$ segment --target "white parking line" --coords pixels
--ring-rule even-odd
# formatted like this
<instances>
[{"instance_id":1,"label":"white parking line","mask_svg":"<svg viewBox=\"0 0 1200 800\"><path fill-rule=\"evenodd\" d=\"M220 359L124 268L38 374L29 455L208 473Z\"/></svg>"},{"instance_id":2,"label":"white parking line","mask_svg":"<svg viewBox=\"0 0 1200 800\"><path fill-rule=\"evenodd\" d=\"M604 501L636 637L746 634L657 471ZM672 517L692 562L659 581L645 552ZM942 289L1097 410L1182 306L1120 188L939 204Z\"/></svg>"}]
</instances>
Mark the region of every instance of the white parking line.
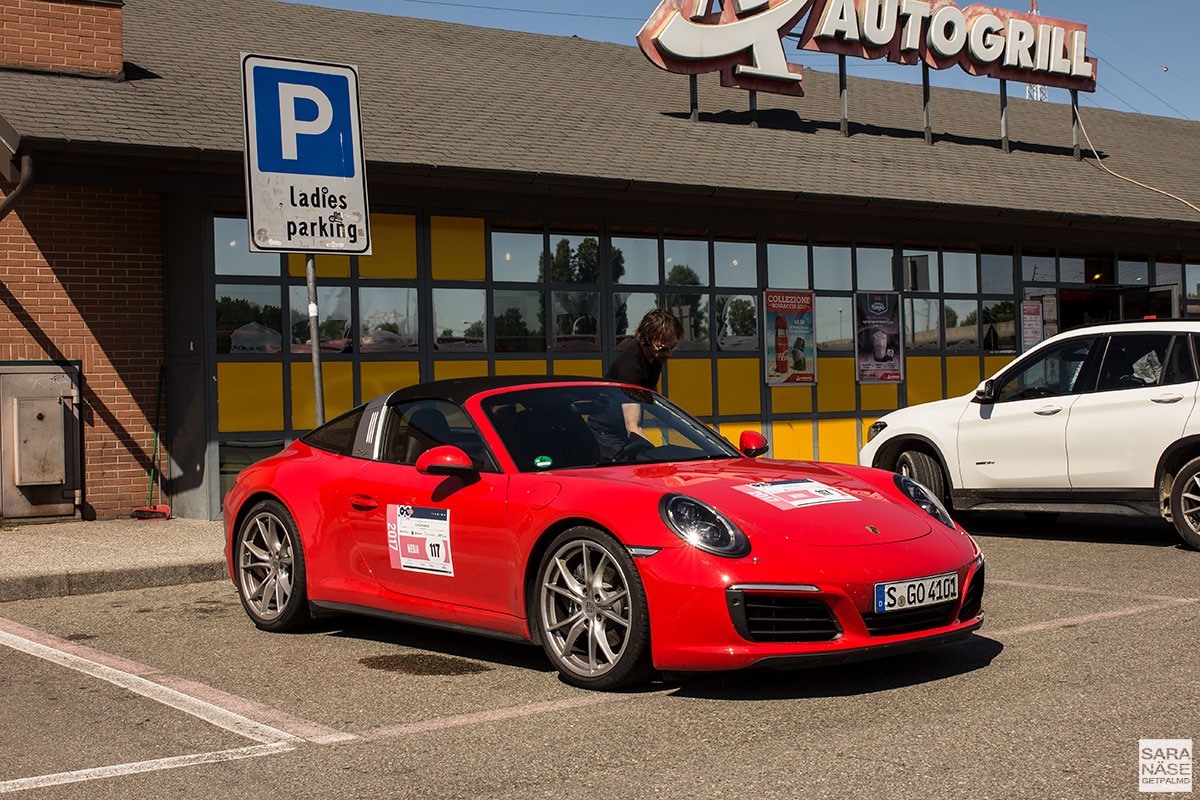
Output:
<instances>
[{"instance_id":1,"label":"white parking line","mask_svg":"<svg viewBox=\"0 0 1200 800\"><path fill-rule=\"evenodd\" d=\"M990 637L1001 637L1068 627L1166 609L1195 603L1200 601L1195 599L1173 599L1168 601L1156 604L1095 613L1074 617L1051 620L996 631L984 629L984 633Z\"/></svg>"},{"instance_id":2,"label":"white parking line","mask_svg":"<svg viewBox=\"0 0 1200 800\"><path fill-rule=\"evenodd\" d=\"M298 742L300 738L284 731L264 725L241 715L137 676L28 639L0 629L0 644L45 660L103 680L147 698L196 717L220 728L261 743Z\"/></svg>"},{"instance_id":3,"label":"white parking line","mask_svg":"<svg viewBox=\"0 0 1200 800\"><path fill-rule=\"evenodd\" d=\"M1200 598L1187 598L1171 596L1153 595L1143 593L1085 587L1067 586L988 578L986 584L992 586L998 585L1021 588L1114 597L1129 599L1139 599L1169 602L1200 602Z\"/></svg>"},{"instance_id":4,"label":"white parking line","mask_svg":"<svg viewBox=\"0 0 1200 800\"><path fill-rule=\"evenodd\" d=\"M287 742L275 742L240 748L99 767L0 782L0 793L7 793L51 786L190 766L264 756L293 750L296 746Z\"/></svg>"},{"instance_id":5,"label":"white parking line","mask_svg":"<svg viewBox=\"0 0 1200 800\"><path fill-rule=\"evenodd\" d=\"M48 634L0 617L0 633L34 645L38 645L62 657L75 657L78 663L92 664L109 669L110 673L141 679L168 692L174 690L174 696L190 698L201 707L210 707L222 710L236 718L248 720L261 726L270 736L259 741L274 741L292 737L320 744L326 744L352 740L355 736L280 711L244 698L221 691L203 684L173 676L151 667ZM193 713L188 708L182 708L187 713Z\"/></svg>"}]
</instances>

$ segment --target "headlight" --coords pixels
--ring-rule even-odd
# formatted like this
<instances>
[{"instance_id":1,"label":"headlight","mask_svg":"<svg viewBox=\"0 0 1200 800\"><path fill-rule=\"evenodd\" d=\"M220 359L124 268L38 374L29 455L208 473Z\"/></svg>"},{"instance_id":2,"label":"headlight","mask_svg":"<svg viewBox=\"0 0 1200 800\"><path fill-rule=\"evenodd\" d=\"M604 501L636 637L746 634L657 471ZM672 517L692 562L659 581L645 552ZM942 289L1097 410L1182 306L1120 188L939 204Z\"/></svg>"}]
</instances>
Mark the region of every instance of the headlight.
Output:
<instances>
[{"instance_id":1,"label":"headlight","mask_svg":"<svg viewBox=\"0 0 1200 800\"><path fill-rule=\"evenodd\" d=\"M957 529L950 515L944 506L930 490L920 483L906 476L897 473L894 477L897 487L916 505L928 514L952 529Z\"/></svg>"},{"instance_id":2,"label":"headlight","mask_svg":"<svg viewBox=\"0 0 1200 800\"><path fill-rule=\"evenodd\" d=\"M869 442L877 435L883 431L887 426L886 422L882 420L878 420L869 426L866 441Z\"/></svg>"},{"instance_id":3,"label":"headlight","mask_svg":"<svg viewBox=\"0 0 1200 800\"><path fill-rule=\"evenodd\" d=\"M684 495L672 494L664 496L660 502L660 514L667 527L688 544L715 555L726 557L740 557L749 553L751 548L748 538L738 527L718 511L704 503Z\"/></svg>"}]
</instances>

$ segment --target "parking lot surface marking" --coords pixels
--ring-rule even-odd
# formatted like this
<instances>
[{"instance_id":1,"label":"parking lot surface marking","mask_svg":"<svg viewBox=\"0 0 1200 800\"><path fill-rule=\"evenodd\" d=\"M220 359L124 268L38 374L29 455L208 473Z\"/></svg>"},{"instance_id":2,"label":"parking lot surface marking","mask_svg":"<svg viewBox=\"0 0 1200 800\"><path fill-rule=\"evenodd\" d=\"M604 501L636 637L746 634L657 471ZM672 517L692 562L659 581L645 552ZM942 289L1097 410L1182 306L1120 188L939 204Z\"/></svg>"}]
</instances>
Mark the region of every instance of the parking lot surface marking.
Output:
<instances>
[{"instance_id":1,"label":"parking lot surface marking","mask_svg":"<svg viewBox=\"0 0 1200 800\"><path fill-rule=\"evenodd\" d=\"M1173 597L1140 593L1035 583L998 579L992 579L989 584L1026 589L1083 594L1133 600L1152 600L1157 602L1150 604L1040 622L999 630L984 630L988 636L1001 637L1064 628L1187 605L1200 603L1200 598Z\"/></svg>"},{"instance_id":2,"label":"parking lot surface marking","mask_svg":"<svg viewBox=\"0 0 1200 800\"><path fill-rule=\"evenodd\" d=\"M288 742L274 742L240 748L99 767L0 782L0 793L8 793L38 788L162 770L264 756L293 750L296 746Z\"/></svg>"},{"instance_id":3,"label":"parking lot surface marking","mask_svg":"<svg viewBox=\"0 0 1200 800\"><path fill-rule=\"evenodd\" d=\"M99 678L253 740L266 743L279 741L302 740L322 744L351 740L356 736L290 715L255 702L208 686L164 673L154 668L51 635L0 617L0 643L26 653Z\"/></svg>"}]
</instances>

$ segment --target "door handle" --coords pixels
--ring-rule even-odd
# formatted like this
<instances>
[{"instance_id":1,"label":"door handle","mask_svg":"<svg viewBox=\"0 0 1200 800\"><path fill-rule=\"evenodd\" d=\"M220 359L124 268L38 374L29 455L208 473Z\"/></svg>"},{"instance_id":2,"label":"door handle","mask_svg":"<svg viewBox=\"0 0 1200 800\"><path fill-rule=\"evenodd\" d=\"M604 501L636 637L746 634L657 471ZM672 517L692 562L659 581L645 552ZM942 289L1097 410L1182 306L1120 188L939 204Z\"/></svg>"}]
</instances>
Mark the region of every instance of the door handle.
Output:
<instances>
[{"instance_id":1,"label":"door handle","mask_svg":"<svg viewBox=\"0 0 1200 800\"><path fill-rule=\"evenodd\" d=\"M376 509L378 505L374 499L365 495L355 495L350 498L350 503L352 507L358 510L367 511Z\"/></svg>"},{"instance_id":2,"label":"door handle","mask_svg":"<svg viewBox=\"0 0 1200 800\"><path fill-rule=\"evenodd\" d=\"M1058 413L1062 410L1062 406L1044 406L1044 407L1037 409L1033 412L1037 415L1044 416L1051 416Z\"/></svg>"},{"instance_id":3,"label":"door handle","mask_svg":"<svg viewBox=\"0 0 1200 800\"><path fill-rule=\"evenodd\" d=\"M1182 395L1165 395L1157 397L1151 398L1152 402L1160 404L1169 404L1177 402L1182 399Z\"/></svg>"}]
</instances>

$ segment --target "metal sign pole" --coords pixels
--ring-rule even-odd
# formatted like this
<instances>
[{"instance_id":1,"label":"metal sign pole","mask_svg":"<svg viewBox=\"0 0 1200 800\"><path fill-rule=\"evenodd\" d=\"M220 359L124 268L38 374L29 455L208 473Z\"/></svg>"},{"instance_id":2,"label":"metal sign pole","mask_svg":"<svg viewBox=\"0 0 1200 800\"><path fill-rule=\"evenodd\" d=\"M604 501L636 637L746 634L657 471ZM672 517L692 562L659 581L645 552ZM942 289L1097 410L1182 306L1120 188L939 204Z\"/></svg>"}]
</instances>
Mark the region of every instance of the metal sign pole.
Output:
<instances>
[{"instance_id":1,"label":"metal sign pole","mask_svg":"<svg viewBox=\"0 0 1200 800\"><path fill-rule=\"evenodd\" d=\"M1004 78L999 81L1000 89L1000 119L1002 151L1007 153L1011 152L1008 128L1008 107L1007 82Z\"/></svg>"},{"instance_id":2,"label":"metal sign pole","mask_svg":"<svg viewBox=\"0 0 1200 800\"><path fill-rule=\"evenodd\" d=\"M308 298L308 309L314 397L315 426L323 425L325 421L323 391L323 381L320 354L320 342L318 312L317 292L315 270L315 256L310 252L306 257L306 278Z\"/></svg>"}]
</instances>

